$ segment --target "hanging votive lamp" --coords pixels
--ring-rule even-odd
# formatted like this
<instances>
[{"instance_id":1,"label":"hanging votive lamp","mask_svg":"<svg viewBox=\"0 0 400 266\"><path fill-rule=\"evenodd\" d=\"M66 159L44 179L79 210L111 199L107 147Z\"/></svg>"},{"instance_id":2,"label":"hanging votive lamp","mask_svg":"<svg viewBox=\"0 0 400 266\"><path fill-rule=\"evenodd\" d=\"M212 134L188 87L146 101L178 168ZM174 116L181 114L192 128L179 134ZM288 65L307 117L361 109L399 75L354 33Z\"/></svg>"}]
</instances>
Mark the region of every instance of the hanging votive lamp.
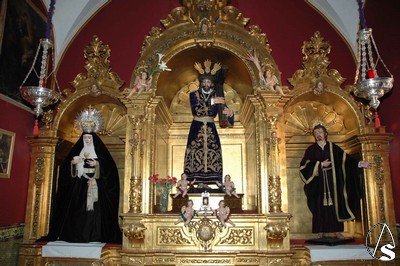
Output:
<instances>
[{"instance_id":1,"label":"hanging votive lamp","mask_svg":"<svg viewBox=\"0 0 400 266\"><path fill-rule=\"evenodd\" d=\"M53 73L49 73L49 68L48 64L49 60L49 50L54 54L52 51L53 45L50 39L50 35L52 23L52 16L54 12L55 4L55 0L51 0L49 8L46 29L45 38L40 40L40 44L38 48L32 65L20 88L21 97L35 107L34 110L36 117L34 132L34 135L37 135L37 129L38 117L43 113L43 108L49 105L56 103L60 99L60 94L54 90L46 88L48 77ZM26 86L25 83L31 74L34 69L36 65L36 62L40 53L40 50L42 50L41 64L38 86ZM54 58L52 58L51 62L54 63Z\"/></svg>"},{"instance_id":2,"label":"hanging votive lamp","mask_svg":"<svg viewBox=\"0 0 400 266\"><path fill-rule=\"evenodd\" d=\"M364 15L363 14L363 5L362 0L357 0L359 7L360 26L361 28L358 34L357 45L358 43L357 67L354 85L356 88L354 92L356 96L369 100L369 106L375 109L375 124L378 129L380 125L377 109L380 104L379 98L392 89L394 81L393 76L383 61L380 55L373 37L371 28L367 28ZM386 71L383 76L379 76L377 69L378 65L382 71Z\"/></svg>"}]
</instances>

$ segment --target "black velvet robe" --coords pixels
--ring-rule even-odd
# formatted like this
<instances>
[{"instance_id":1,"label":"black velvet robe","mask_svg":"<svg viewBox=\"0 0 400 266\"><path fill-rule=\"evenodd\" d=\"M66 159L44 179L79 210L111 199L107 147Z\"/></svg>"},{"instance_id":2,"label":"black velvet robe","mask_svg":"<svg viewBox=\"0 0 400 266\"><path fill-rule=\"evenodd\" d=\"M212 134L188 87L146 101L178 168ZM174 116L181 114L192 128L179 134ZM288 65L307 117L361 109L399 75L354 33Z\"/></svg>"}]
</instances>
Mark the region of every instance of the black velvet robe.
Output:
<instances>
[{"instance_id":1,"label":"black velvet robe","mask_svg":"<svg viewBox=\"0 0 400 266\"><path fill-rule=\"evenodd\" d=\"M88 180L83 177L71 177L71 161L74 156L78 156L83 147L83 134L68 154L60 169L58 183L58 188L55 203L50 221L50 227L48 235L38 240L41 241L50 241L61 240L69 242L83 243L88 242L121 243L122 239L122 234L118 222L119 192L119 177L116 165L111 155L102 141L95 133L90 133L93 137L93 142L98 162L100 166L100 177L96 179L98 190L98 201L94 203L94 211L88 211L86 206L87 200Z\"/></svg>"},{"instance_id":2,"label":"black velvet robe","mask_svg":"<svg viewBox=\"0 0 400 266\"><path fill-rule=\"evenodd\" d=\"M186 173L188 182L196 179L196 183L205 183L210 184L218 182L222 183L222 175L223 171L221 146L219 137L214 120L204 123L194 119L191 124L186 148L184 164L184 172ZM218 112L216 104L211 105L211 99L216 96L214 91L209 95L202 94L201 89L190 93L190 101L192 113L194 117L208 117L215 118ZM233 126L234 118L233 116L228 118L229 123Z\"/></svg>"},{"instance_id":3,"label":"black velvet robe","mask_svg":"<svg viewBox=\"0 0 400 266\"><path fill-rule=\"evenodd\" d=\"M316 142L308 147L300 164L300 176L305 184L304 189L307 199L308 206L313 215L313 233L328 232L339 232L343 231L343 222L355 219L355 217L360 211L360 200L362 196L362 183L361 172L358 167L358 162L346 154L340 147L333 143L327 142L323 150ZM323 206L324 192L324 186L321 162L327 159L331 161L332 170L327 171L328 182L333 203L331 206Z\"/></svg>"}]
</instances>

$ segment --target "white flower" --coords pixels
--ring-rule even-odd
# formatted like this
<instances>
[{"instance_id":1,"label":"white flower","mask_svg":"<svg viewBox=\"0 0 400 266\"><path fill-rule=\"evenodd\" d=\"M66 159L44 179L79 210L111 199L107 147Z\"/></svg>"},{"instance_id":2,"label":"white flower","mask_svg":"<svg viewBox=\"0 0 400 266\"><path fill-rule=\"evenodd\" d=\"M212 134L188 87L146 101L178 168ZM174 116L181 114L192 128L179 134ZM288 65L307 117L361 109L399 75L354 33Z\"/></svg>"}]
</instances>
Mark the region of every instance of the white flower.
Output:
<instances>
[{"instance_id":1,"label":"white flower","mask_svg":"<svg viewBox=\"0 0 400 266\"><path fill-rule=\"evenodd\" d=\"M169 69L168 67L166 63L167 62L161 61L158 66L161 71L171 71L170 67Z\"/></svg>"}]
</instances>

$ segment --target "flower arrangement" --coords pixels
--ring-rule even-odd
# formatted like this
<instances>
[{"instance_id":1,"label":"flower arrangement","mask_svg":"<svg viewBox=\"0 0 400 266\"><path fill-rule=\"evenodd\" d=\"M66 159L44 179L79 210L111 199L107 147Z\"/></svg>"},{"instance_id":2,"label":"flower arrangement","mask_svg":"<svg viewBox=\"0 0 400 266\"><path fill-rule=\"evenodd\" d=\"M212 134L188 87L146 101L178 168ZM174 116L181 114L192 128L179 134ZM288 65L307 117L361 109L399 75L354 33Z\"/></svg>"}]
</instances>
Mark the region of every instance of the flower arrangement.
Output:
<instances>
[{"instance_id":1,"label":"flower arrangement","mask_svg":"<svg viewBox=\"0 0 400 266\"><path fill-rule=\"evenodd\" d=\"M177 178L175 177L168 176L165 178L161 178L158 174L154 174L149 177L149 180L154 184L155 184L160 195L160 208L161 212L165 212L167 211L168 203L168 196L171 189L173 185L177 184Z\"/></svg>"},{"instance_id":2,"label":"flower arrangement","mask_svg":"<svg viewBox=\"0 0 400 266\"><path fill-rule=\"evenodd\" d=\"M177 183L177 178L175 177L167 176L166 178L162 178L158 175L160 174L154 174L149 177L149 180L153 183L159 186L162 185L166 186L170 186Z\"/></svg>"}]
</instances>

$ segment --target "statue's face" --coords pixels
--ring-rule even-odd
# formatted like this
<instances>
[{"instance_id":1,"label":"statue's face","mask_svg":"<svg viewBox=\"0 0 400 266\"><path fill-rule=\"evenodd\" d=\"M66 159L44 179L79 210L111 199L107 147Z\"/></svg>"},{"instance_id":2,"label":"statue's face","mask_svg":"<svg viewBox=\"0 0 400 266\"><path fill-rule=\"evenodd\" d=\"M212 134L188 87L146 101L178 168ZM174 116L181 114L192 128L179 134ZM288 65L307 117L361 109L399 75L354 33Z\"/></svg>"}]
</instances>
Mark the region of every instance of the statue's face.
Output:
<instances>
[{"instance_id":1,"label":"statue's face","mask_svg":"<svg viewBox=\"0 0 400 266\"><path fill-rule=\"evenodd\" d=\"M212 88L213 84L213 82L212 81L208 79L204 79L201 84L202 88L203 88L207 91Z\"/></svg>"},{"instance_id":2,"label":"statue's face","mask_svg":"<svg viewBox=\"0 0 400 266\"><path fill-rule=\"evenodd\" d=\"M318 129L315 129L313 133L314 133L314 136L317 141L321 141L326 140L326 135L325 131L321 128L316 128Z\"/></svg>"},{"instance_id":3,"label":"statue's face","mask_svg":"<svg viewBox=\"0 0 400 266\"><path fill-rule=\"evenodd\" d=\"M84 134L86 135L83 135L83 141L88 145L92 144L93 140L93 139L92 135L88 134Z\"/></svg>"},{"instance_id":4,"label":"statue's face","mask_svg":"<svg viewBox=\"0 0 400 266\"><path fill-rule=\"evenodd\" d=\"M143 79L147 79L147 72L141 72L141 78Z\"/></svg>"}]
</instances>

